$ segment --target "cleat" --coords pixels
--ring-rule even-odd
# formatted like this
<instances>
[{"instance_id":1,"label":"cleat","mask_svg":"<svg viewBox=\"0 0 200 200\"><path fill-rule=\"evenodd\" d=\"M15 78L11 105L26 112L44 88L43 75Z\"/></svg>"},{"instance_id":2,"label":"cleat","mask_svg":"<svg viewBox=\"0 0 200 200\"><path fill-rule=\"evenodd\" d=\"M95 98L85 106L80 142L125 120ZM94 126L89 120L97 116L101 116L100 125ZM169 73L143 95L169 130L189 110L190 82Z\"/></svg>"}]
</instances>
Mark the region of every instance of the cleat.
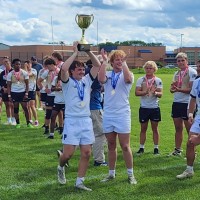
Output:
<instances>
[{"instance_id":1,"label":"cleat","mask_svg":"<svg viewBox=\"0 0 200 200\"><path fill-rule=\"evenodd\" d=\"M192 177L194 175L194 171L190 171L186 169L182 174L176 176L177 179L183 179Z\"/></svg>"},{"instance_id":2,"label":"cleat","mask_svg":"<svg viewBox=\"0 0 200 200\"><path fill-rule=\"evenodd\" d=\"M136 153L138 155L140 155L144 153L144 148L140 148Z\"/></svg>"},{"instance_id":3,"label":"cleat","mask_svg":"<svg viewBox=\"0 0 200 200\"><path fill-rule=\"evenodd\" d=\"M78 185L75 185L76 188L79 189L87 191L91 191L93 190L87 187L82 183Z\"/></svg>"},{"instance_id":4,"label":"cleat","mask_svg":"<svg viewBox=\"0 0 200 200\"><path fill-rule=\"evenodd\" d=\"M116 177L112 175L109 175L102 180L100 181L103 182L107 182L112 180Z\"/></svg>"},{"instance_id":5,"label":"cleat","mask_svg":"<svg viewBox=\"0 0 200 200\"><path fill-rule=\"evenodd\" d=\"M34 126L38 127L39 126L39 122L37 121L35 121L34 124Z\"/></svg>"},{"instance_id":6,"label":"cleat","mask_svg":"<svg viewBox=\"0 0 200 200\"><path fill-rule=\"evenodd\" d=\"M169 156L181 156L181 154L182 150L180 150L176 148L175 148L173 152L168 155Z\"/></svg>"},{"instance_id":7,"label":"cleat","mask_svg":"<svg viewBox=\"0 0 200 200\"><path fill-rule=\"evenodd\" d=\"M30 123L26 126L29 128L34 128L34 126Z\"/></svg>"},{"instance_id":8,"label":"cleat","mask_svg":"<svg viewBox=\"0 0 200 200\"><path fill-rule=\"evenodd\" d=\"M54 139L54 136L52 135L50 135L46 138L49 139Z\"/></svg>"},{"instance_id":9,"label":"cleat","mask_svg":"<svg viewBox=\"0 0 200 200\"><path fill-rule=\"evenodd\" d=\"M108 163L104 161L105 162L100 162L94 161L94 166L108 166Z\"/></svg>"},{"instance_id":10,"label":"cleat","mask_svg":"<svg viewBox=\"0 0 200 200\"><path fill-rule=\"evenodd\" d=\"M137 183L136 179L135 179L134 175L130 175L132 176L128 176L128 181L131 185L132 184L136 185Z\"/></svg>"},{"instance_id":11,"label":"cleat","mask_svg":"<svg viewBox=\"0 0 200 200\"><path fill-rule=\"evenodd\" d=\"M159 149L158 148L154 148L154 155L159 155Z\"/></svg>"},{"instance_id":12,"label":"cleat","mask_svg":"<svg viewBox=\"0 0 200 200\"><path fill-rule=\"evenodd\" d=\"M21 128L21 126L22 125L18 124L16 126L17 129Z\"/></svg>"},{"instance_id":13,"label":"cleat","mask_svg":"<svg viewBox=\"0 0 200 200\"><path fill-rule=\"evenodd\" d=\"M61 184L66 184L65 172L64 168L60 168L60 166L58 166L57 169L58 175L57 173L58 177L58 182Z\"/></svg>"}]
</instances>

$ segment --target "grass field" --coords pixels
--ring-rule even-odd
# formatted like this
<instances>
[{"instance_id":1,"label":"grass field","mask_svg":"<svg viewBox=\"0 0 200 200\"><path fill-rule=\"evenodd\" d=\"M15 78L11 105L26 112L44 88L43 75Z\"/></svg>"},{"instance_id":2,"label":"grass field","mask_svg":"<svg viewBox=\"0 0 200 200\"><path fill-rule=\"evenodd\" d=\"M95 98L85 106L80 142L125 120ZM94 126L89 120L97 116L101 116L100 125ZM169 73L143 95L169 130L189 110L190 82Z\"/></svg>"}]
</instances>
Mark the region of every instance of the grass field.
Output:
<instances>
[{"instance_id":1,"label":"grass field","mask_svg":"<svg viewBox=\"0 0 200 200\"><path fill-rule=\"evenodd\" d=\"M170 116L171 111L172 97L169 91L170 84L173 74L157 74L163 81L164 89L163 96L160 101L162 117L162 121L159 125L160 135L160 156L153 156L153 149L152 134L149 126L147 135L147 139L145 147L145 153L141 156L134 155L134 171L138 184L134 186L128 184L127 179L126 170L120 148L118 148L118 159L116 171L117 175L114 181L106 183L99 182L108 172L108 167L94 167L92 157L90 160L90 164L85 182L87 186L92 188L93 192L78 191L73 187L76 179L79 154L79 150L77 150L74 156L70 161L70 167L66 169L67 184L63 186L59 185L57 181L57 166L58 162L56 150L61 148L61 143L60 136L57 132L54 140L48 140L44 137L42 128L28 129L25 126L20 129L16 129L12 126L0 125L0 200L65 200L111 200L132 199L136 200L163 199L199 199L200 177L200 172L199 155L195 162L195 175L192 179L184 180L176 180L175 176L184 170L186 162L184 158L187 136L185 131L183 146L183 157L166 157L174 149L174 128L172 120ZM138 120L139 98L134 96L135 83L130 96L132 114L132 122L131 145L134 154L139 149L139 136L140 126ZM43 111L39 111L41 126L44 115ZM5 114L2 114L2 123L6 121ZM138 77L143 74L135 74L135 82ZM4 106L2 111L6 112Z\"/></svg>"}]
</instances>

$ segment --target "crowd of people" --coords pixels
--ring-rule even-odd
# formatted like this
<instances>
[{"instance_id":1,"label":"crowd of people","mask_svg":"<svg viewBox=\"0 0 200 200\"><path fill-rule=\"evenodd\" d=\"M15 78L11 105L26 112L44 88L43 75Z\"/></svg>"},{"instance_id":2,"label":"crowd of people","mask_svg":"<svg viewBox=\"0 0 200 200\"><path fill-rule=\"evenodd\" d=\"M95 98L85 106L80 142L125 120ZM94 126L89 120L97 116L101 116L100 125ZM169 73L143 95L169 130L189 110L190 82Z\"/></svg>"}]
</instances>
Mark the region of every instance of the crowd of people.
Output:
<instances>
[{"instance_id":1,"label":"crowd of people","mask_svg":"<svg viewBox=\"0 0 200 200\"><path fill-rule=\"evenodd\" d=\"M116 176L117 148L117 140L118 138L127 171L127 177L128 183L135 185L137 182L134 173L133 157L130 145L131 121L131 112L129 100L130 91L134 82L134 76L127 65L125 52L121 50L114 50L108 54L102 49L101 54L97 56L90 51L86 51L90 59L85 64L77 60L78 50L77 46L79 42L74 42L73 47L73 54L64 62L62 56L59 52L53 52L51 56L46 56L42 65L38 63L35 56L23 63L17 58L10 61L8 57L3 57L2 64L0 67L0 113L3 102L5 104L7 120L6 124L13 125L17 128L21 128L19 113L19 105L21 105L26 121L27 127L31 128L39 126L38 115L39 110L45 110L45 116L43 126L48 139L54 139L54 133L57 123L57 128L62 136L62 142L63 146L62 150L58 150L59 161L57 169L58 180L60 184L66 184L65 170L65 166L69 166L69 161L79 145L80 149L80 157L75 187L82 190L91 191L92 189L85 186L84 183L86 172L89 164L89 160L92 153L94 158L94 166L108 166L108 175L100 181L103 182L112 181ZM176 177L180 179L194 176L193 164L195 157L195 147L200 144L200 78L200 61L197 62L197 71L188 66L188 59L185 53L179 52L176 57L178 68L173 77L170 90L174 97L172 105L171 117L173 118L175 130L175 150L168 156L180 156L182 152L183 130L185 126L188 135L187 150L186 156L187 158L187 169L182 173ZM150 120L153 135L153 154L159 155L159 132L158 125L161 120L161 113L159 105L159 100L163 94L163 83L161 79L155 75L158 68L154 61L147 61L143 66L145 74L136 80L135 96L140 97L139 119L140 125L140 145L137 154L140 155L145 153L145 145L147 128ZM108 151L108 162L106 162L104 148L107 143ZM112 70L107 70L108 66L112 66Z\"/></svg>"}]
</instances>

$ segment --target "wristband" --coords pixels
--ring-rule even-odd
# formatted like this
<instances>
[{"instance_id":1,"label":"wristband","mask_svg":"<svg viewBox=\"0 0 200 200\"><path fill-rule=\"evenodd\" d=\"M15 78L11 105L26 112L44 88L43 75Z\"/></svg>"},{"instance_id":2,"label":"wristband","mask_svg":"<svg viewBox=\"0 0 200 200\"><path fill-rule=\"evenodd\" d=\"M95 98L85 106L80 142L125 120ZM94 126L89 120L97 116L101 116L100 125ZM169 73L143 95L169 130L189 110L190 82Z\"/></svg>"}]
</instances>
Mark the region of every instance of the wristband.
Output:
<instances>
[{"instance_id":1,"label":"wristband","mask_svg":"<svg viewBox=\"0 0 200 200\"><path fill-rule=\"evenodd\" d=\"M12 96L9 94L8 97L9 98Z\"/></svg>"},{"instance_id":2,"label":"wristband","mask_svg":"<svg viewBox=\"0 0 200 200\"><path fill-rule=\"evenodd\" d=\"M188 116L189 118L193 118L193 113L189 113Z\"/></svg>"}]
</instances>

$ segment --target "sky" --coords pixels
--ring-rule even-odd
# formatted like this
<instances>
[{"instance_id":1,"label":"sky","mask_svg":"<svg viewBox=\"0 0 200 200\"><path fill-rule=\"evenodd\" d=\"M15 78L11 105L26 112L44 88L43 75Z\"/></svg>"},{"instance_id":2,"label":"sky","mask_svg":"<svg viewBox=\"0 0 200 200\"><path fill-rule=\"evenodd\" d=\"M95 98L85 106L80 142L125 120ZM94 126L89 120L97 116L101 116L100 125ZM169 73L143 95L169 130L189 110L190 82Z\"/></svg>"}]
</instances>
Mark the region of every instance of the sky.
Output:
<instances>
[{"instance_id":1,"label":"sky","mask_svg":"<svg viewBox=\"0 0 200 200\"><path fill-rule=\"evenodd\" d=\"M92 23L85 32L85 37L88 42L95 45L100 43L121 41L140 40L149 43L161 43L166 46L166 50L171 51L181 46L186 47L200 47L200 0L0 0L0 42L9 45L49 44L49 43L62 41L67 45L71 44L75 41L80 40L81 36L81 30L78 26L75 20L76 16L82 14L93 15L94 19Z\"/></svg>"}]
</instances>

